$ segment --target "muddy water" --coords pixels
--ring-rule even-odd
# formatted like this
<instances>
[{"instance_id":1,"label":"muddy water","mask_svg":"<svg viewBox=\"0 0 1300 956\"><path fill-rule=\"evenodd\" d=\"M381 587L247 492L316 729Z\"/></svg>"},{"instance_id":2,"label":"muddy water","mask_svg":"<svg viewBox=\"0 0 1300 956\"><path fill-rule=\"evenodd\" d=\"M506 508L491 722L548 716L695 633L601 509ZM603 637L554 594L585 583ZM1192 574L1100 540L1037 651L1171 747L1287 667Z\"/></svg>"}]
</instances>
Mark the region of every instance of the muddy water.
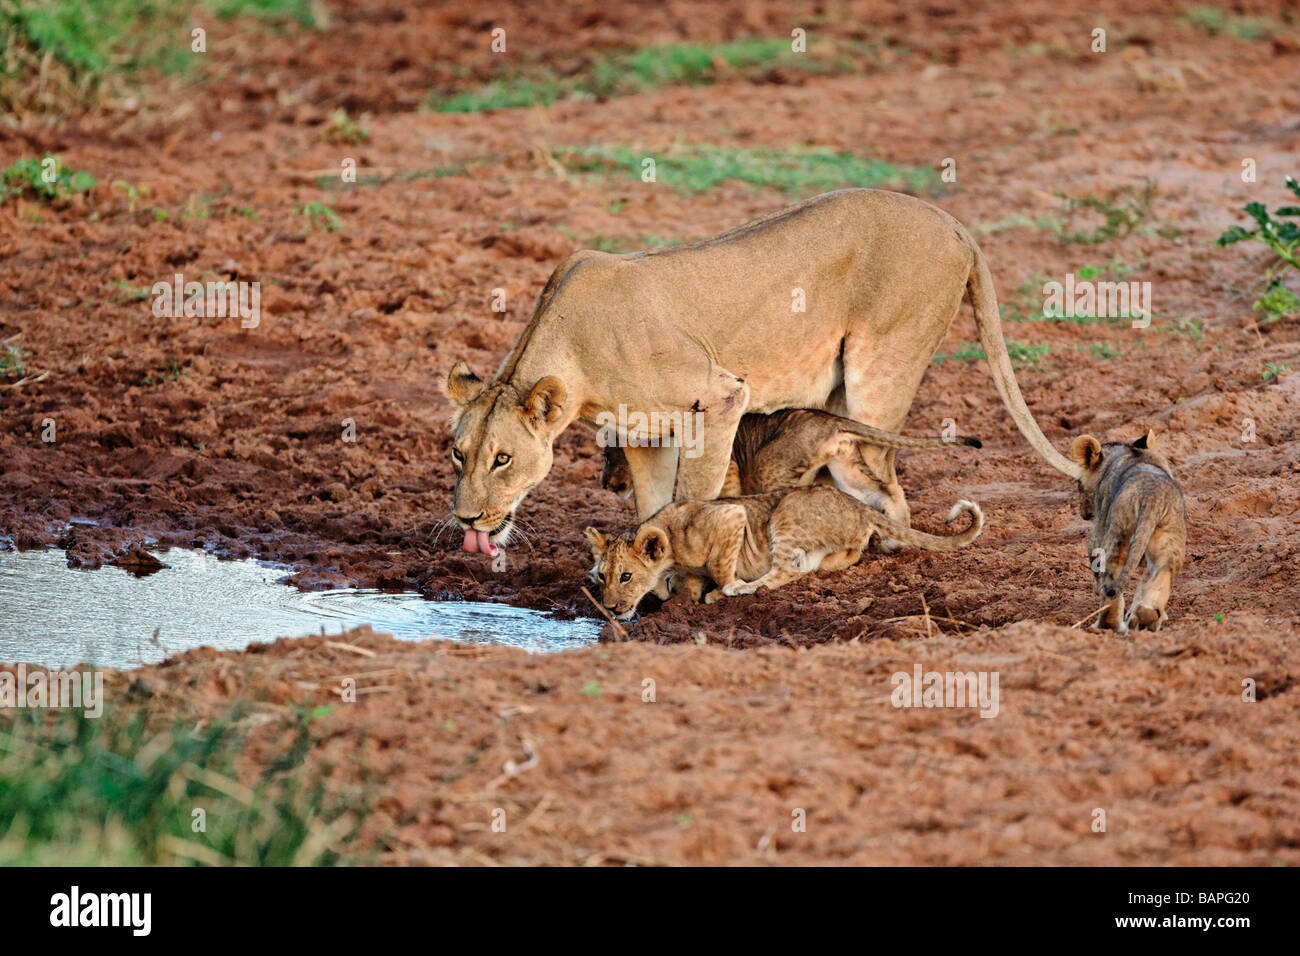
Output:
<instances>
[{"instance_id":1,"label":"muddy water","mask_svg":"<svg viewBox=\"0 0 1300 956\"><path fill-rule=\"evenodd\" d=\"M560 620L538 612L497 604L424 600L419 594L353 590L303 592L279 582L289 572L252 561L221 561L205 553L175 549L155 554L167 567L143 578L111 566L90 572L67 569L65 553L55 550L0 553L0 660L63 667L86 661L104 667L127 668L160 661L170 654L202 646L229 650L280 637L339 632L365 623L405 641L439 638L482 644L503 644L541 652L593 644L601 626L591 619Z\"/></svg>"}]
</instances>

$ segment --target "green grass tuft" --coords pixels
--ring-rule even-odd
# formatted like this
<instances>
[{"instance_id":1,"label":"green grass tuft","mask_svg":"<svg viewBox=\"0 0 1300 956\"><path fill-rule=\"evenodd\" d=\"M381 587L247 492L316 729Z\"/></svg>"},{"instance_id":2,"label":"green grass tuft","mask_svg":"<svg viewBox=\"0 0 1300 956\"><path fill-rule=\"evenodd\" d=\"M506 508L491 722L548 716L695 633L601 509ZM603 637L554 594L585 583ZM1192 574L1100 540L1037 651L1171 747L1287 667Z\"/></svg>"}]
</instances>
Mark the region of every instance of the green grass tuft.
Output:
<instances>
[{"instance_id":1,"label":"green grass tuft","mask_svg":"<svg viewBox=\"0 0 1300 956\"><path fill-rule=\"evenodd\" d=\"M656 181L686 195L709 191L730 180L779 191L793 198L801 198L836 189L855 186L904 188L919 191L937 191L941 182L935 170L889 163L827 148L728 148L704 145L679 147L663 154L641 152L622 145L561 148L555 151L556 159L574 171L640 180L646 159L654 159Z\"/></svg>"},{"instance_id":2,"label":"green grass tuft","mask_svg":"<svg viewBox=\"0 0 1300 956\"><path fill-rule=\"evenodd\" d=\"M734 74L752 79L773 68L813 73L843 72L853 67L853 58L847 54L822 51L817 45L805 53L793 53L790 38L746 38L721 45L659 44L628 52L604 53L572 75L561 75L552 69L540 67L512 72L476 90L430 96L429 105L440 112L469 112L548 105L560 99L608 99L672 85L704 85Z\"/></svg>"},{"instance_id":3,"label":"green grass tuft","mask_svg":"<svg viewBox=\"0 0 1300 956\"><path fill-rule=\"evenodd\" d=\"M1011 340L1007 340L1006 344L1009 355L1015 368L1036 368L1051 350L1051 345L1035 345ZM932 359L933 364L941 365L950 360L966 362L973 362L986 359L986 353L980 345L973 343L962 343L952 353L936 353Z\"/></svg>"},{"instance_id":4,"label":"green grass tuft","mask_svg":"<svg viewBox=\"0 0 1300 956\"><path fill-rule=\"evenodd\" d=\"M244 741L232 724L238 714L200 730L184 721L157 728L142 711L131 715L111 709L95 720L77 711L17 711L0 718L0 861L7 865L155 865L164 864L325 865L339 863L359 824L341 795L327 791L324 771L308 774L300 765L310 745L309 720L297 720L279 758L250 786L241 783L234 766Z\"/></svg>"},{"instance_id":5,"label":"green grass tuft","mask_svg":"<svg viewBox=\"0 0 1300 956\"><path fill-rule=\"evenodd\" d=\"M11 197L27 197L43 202L52 203L65 201L80 193L85 192L97 185L97 179L87 172L71 169L47 152L42 159L30 158L20 159L0 173L0 203Z\"/></svg>"}]
</instances>

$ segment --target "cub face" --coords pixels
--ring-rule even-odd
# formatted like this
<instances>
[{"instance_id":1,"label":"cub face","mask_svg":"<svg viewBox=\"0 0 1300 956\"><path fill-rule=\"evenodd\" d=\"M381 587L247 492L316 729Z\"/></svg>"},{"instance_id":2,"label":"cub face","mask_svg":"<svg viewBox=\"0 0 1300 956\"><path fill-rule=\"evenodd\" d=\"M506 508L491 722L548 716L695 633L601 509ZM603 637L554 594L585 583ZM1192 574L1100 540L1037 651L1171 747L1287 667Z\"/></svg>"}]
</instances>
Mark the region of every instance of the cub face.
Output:
<instances>
[{"instance_id":1,"label":"cub face","mask_svg":"<svg viewBox=\"0 0 1300 956\"><path fill-rule=\"evenodd\" d=\"M601 604L616 620L627 620L634 617L638 603L647 594L658 589L661 580L671 567L667 536L659 528L643 527L634 535L608 536L591 526L585 530L595 561L592 574L601 587Z\"/></svg>"}]
</instances>

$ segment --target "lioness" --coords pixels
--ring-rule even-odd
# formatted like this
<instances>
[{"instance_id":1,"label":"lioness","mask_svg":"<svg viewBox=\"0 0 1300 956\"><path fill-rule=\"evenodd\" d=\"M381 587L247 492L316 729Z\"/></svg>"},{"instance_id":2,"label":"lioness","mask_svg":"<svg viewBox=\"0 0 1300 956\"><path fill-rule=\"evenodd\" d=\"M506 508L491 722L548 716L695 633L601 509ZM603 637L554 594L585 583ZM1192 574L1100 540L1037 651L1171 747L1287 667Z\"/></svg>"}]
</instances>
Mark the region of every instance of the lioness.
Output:
<instances>
[{"instance_id":1,"label":"lioness","mask_svg":"<svg viewBox=\"0 0 1300 956\"><path fill-rule=\"evenodd\" d=\"M1088 549L1092 561L1096 594L1112 600L1103 612L1103 624L1125 634L1136 619L1137 627L1159 629L1167 618L1166 609L1172 586L1184 563L1186 540L1184 496L1165 456L1156 450L1154 433L1150 432L1130 444L1111 442L1103 444L1091 435L1080 436L1072 443L1071 456L1083 472L1078 481L1081 517L1093 523ZM1123 587L1129 571L1145 556L1146 575L1137 585L1132 609L1125 615Z\"/></svg>"},{"instance_id":2,"label":"lioness","mask_svg":"<svg viewBox=\"0 0 1300 956\"><path fill-rule=\"evenodd\" d=\"M964 512L972 516L969 528L954 536L937 536L917 531L896 522L833 487L823 485L713 501L687 500L666 505L631 533L611 537L590 526L585 531L595 559L595 574L602 587L602 605L618 620L630 619L642 597L654 590L660 597L668 597L667 576L683 575L694 597L711 603L721 597L752 593L761 587L776 588L822 567L824 557L867 547L872 536L886 534L905 543L932 550L949 551L969 545L982 531L983 513L976 503L960 499L948 515L949 523ZM710 579L719 587L705 594L704 589Z\"/></svg>"},{"instance_id":3,"label":"lioness","mask_svg":"<svg viewBox=\"0 0 1300 956\"><path fill-rule=\"evenodd\" d=\"M594 427L626 410L669 417L697 416L700 455L680 455L672 444L625 448L641 519L673 500L716 498L725 479L735 431L743 414L793 407L826 408L883 430L898 431L934 353L969 289L975 321L998 391L1016 424L1034 449L1059 471L1077 479L1079 469L1049 444L1023 402L1003 338L992 277L977 244L954 218L921 200L888 191L851 188L815 197L707 240L649 252L616 255L590 251L574 253L554 271L540 296L534 315L490 382L483 382L461 361L449 370L442 387L454 406L452 459L457 476L452 513L466 530L465 547L480 551L505 538L518 505L551 468L555 438L574 420ZM858 497L903 521L907 515L873 479ZM875 474L883 474L884 448L867 448L862 456Z\"/></svg>"}]
</instances>

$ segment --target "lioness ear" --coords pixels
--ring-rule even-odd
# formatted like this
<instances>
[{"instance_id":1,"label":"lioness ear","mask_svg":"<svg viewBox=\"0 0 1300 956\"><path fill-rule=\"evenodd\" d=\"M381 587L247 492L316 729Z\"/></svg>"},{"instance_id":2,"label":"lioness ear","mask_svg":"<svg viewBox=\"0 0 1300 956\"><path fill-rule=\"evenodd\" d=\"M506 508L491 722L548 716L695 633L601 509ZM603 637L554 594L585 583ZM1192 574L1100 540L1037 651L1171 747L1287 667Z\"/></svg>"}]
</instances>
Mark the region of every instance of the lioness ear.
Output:
<instances>
[{"instance_id":1,"label":"lioness ear","mask_svg":"<svg viewBox=\"0 0 1300 956\"><path fill-rule=\"evenodd\" d=\"M605 552L608 541L607 537L598 529L589 526L585 529L584 533L592 548L593 556L598 558Z\"/></svg>"},{"instance_id":2,"label":"lioness ear","mask_svg":"<svg viewBox=\"0 0 1300 956\"><path fill-rule=\"evenodd\" d=\"M666 554L668 547L668 539L664 532L657 528L649 527L643 529L638 533L634 542L634 547L636 551L652 562L657 562Z\"/></svg>"},{"instance_id":3,"label":"lioness ear","mask_svg":"<svg viewBox=\"0 0 1300 956\"><path fill-rule=\"evenodd\" d=\"M559 378L548 376L538 381L529 394L524 404L525 413L539 423L553 424L559 420L567 394L565 387Z\"/></svg>"},{"instance_id":4,"label":"lioness ear","mask_svg":"<svg viewBox=\"0 0 1300 956\"><path fill-rule=\"evenodd\" d=\"M464 361L458 361L452 367L442 384L443 394L456 405L462 407L466 405L476 397L482 390L484 382L472 372Z\"/></svg>"},{"instance_id":5,"label":"lioness ear","mask_svg":"<svg viewBox=\"0 0 1300 956\"><path fill-rule=\"evenodd\" d=\"M1100 464L1102 457L1102 450L1099 441L1091 435L1084 435L1076 438L1071 445L1070 454L1071 459L1086 471L1095 470Z\"/></svg>"},{"instance_id":6,"label":"lioness ear","mask_svg":"<svg viewBox=\"0 0 1300 956\"><path fill-rule=\"evenodd\" d=\"M1156 436L1154 430L1149 429L1146 434L1134 441L1131 446L1136 449L1144 449L1153 450L1156 442Z\"/></svg>"}]
</instances>

